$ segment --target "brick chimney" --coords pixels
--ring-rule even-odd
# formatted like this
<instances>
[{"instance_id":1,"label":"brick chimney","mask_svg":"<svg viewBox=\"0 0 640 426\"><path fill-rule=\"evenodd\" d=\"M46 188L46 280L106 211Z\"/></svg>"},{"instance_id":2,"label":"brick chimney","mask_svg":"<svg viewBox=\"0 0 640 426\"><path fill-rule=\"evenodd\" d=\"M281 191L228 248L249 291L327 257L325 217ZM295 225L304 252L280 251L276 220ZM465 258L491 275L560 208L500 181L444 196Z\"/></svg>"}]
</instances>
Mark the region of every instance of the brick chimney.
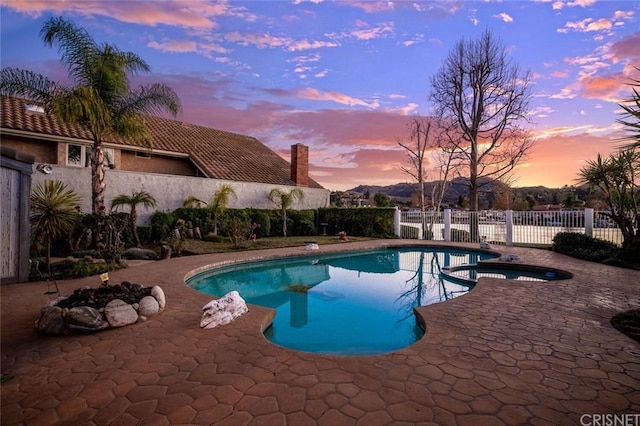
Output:
<instances>
[{"instance_id":1,"label":"brick chimney","mask_svg":"<svg viewBox=\"0 0 640 426\"><path fill-rule=\"evenodd\" d=\"M291 146L291 179L297 186L309 186L308 161L308 147L300 143Z\"/></svg>"}]
</instances>

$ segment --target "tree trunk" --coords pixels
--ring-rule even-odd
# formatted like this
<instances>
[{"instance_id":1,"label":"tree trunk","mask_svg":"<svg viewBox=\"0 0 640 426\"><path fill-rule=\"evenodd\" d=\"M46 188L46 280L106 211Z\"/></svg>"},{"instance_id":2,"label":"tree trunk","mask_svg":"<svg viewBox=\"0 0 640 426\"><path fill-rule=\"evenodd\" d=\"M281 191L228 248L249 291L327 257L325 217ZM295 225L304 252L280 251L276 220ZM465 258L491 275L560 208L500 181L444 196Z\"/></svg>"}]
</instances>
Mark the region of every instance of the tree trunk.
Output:
<instances>
[{"instance_id":1,"label":"tree trunk","mask_svg":"<svg viewBox=\"0 0 640 426\"><path fill-rule=\"evenodd\" d=\"M94 144L91 157L92 181L92 212L101 214L105 212L105 207L104 203L106 183L105 181L104 158L104 154L102 148L102 144L98 141L94 141Z\"/></svg>"},{"instance_id":2,"label":"tree trunk","mask_svg":"<svg viewBox=\"0 0 640 426\"><path fill-rule=\"evenodd\" d=\"M51 241L50 238L47 242L46 249L46 264L47 272L48 276L51 276L51 271L50 267L51 263Z\"/></svg>"},{"instance_id":3,"label":"tree trunk","mask_svg":"<svg viewBox=\"0 0 640 426\"><path fill-rule=\"evenodd\" d=\"M286 237L287 237L287 216L286 209L283 209L283 236Z\"/></svg>"},{"instance_id":4,"label":"tree trunk","mask_svg":"<svg viewBox=\"0 0 640 426\"><path fill-rule=\"evenodd\" d=\"M132 231L135 241L136 245L136 247L141 247L141 244L137 230L137 213L136 208L132 206L130 215L131 219L131 223Z\"/></svg>"},{"instance_id":5,"label":"tree trunk","mask_svg":"<svg viewBox=\"0 0 640 426\"><path fill-rule=\"evenodd\" d=\"M479 229L478 216L477 212L479 207L478 178L478 143L475 137L472 143L471 151L470 168L469 193L469 209L471 213L470 216L470 238L472 242L479 242Z\"/></svg>"}]
</instances>

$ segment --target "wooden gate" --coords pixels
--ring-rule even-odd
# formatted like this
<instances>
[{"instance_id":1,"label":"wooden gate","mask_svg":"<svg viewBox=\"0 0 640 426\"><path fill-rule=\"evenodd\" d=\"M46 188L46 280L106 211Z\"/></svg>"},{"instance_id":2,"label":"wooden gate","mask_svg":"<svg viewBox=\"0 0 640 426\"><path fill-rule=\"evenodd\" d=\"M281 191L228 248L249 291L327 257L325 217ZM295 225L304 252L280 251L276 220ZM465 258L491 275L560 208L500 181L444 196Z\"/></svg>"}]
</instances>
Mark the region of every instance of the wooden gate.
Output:
<instances>
[{"instance_id":1,"label":"wooden gate","mask_svg":"<svg viewBox=\"0 0 640 426\"><path fill-rule=\"evenodd\" d=\"M0 284L29 281L29 262L30 228L29 218L32 166L34 162L34 157L4 146L0 146L0 185L1 189L0 218Z\"/></svg>"}]
</instances>

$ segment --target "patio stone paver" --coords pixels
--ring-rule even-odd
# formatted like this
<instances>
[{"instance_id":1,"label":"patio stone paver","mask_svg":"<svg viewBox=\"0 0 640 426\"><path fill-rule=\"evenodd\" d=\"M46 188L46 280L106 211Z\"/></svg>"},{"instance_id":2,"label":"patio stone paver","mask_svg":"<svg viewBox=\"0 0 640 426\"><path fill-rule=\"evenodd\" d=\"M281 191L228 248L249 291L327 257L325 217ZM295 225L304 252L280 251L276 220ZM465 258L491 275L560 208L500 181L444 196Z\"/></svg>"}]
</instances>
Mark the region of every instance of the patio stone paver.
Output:
<instances>
[{"instance_id":1,"label":"patio stone paver","mask_svg":"<svg viewBox=\"0 0 640 426\"><path fill-rule=\"evenodd\" d=\"M611 327L610 318L619 311L640 308L640 272L588 263L545 250L501 247L498 251L519 254L527 263L552 266L575 274L571 280L544 283L520 282L485 278L469 294L441 304L418 308L427 330L425 337L412 346L387 354L368 357L339 357L302 353L270 344L261 333L273 316L273 310L255 306L232 324L211 330L199 329L201 307L212 298L188 288L183 280L190 271L220 262L308 254L305 247L179 258L140 265L110 273L111 282L129 281L161 286L167 295L167 310L145 322L94 334L47 337L35 333L33 325L47 299L47 283L14 284L0 287L2 374L16 376L1 386L1 424L49 425L54 424L200 424L331 425L579 425L582 414L640 414L640 345ZM400 240L351 243L320 247L323 252L400 244ZM63 295L83 285L99 286L96 276L57 283Z\"/></svg>"}]
</instances>

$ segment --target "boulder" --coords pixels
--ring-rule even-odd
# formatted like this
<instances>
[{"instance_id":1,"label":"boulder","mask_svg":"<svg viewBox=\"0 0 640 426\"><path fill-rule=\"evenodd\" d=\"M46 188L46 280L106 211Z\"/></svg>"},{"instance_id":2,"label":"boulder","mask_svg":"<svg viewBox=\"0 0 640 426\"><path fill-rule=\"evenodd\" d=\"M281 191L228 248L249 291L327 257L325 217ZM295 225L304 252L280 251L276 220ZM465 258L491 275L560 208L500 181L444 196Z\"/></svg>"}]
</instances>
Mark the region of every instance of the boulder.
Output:
<instances>
[{"instance_id":1,"label":"boulder","mask_svg":"<svg viewBox=\"0 0 640 426\"><path fill-rule=\"evenodd\" d=\"M158 302L160 311L164 311L166 304L166 297L163 291L160 286L153 286L151 290L151 296L153 296L157 301Z\"/></svg>"},{"instance_id":2,"label":"boulder","mask_svg":"<svg viewBox=\"0 0 640 426\"><path fill-rule=\"evenodd\" d=\"M104 314L108 322L111 327L120 327L132 324L138 322L138 314L134 308L129 304L119 299L114 299L105 306L104 310Z\"/></svg>"},{"instance_id":3,"label":"boulder","mask_svg":"<svg viewBox=\"0 0 640 426\"><path fill-rule=\"evenodd\" d=\"M125 251L122 255L123 258L133 260L157 260L157 253L153 250L146 249L134 247L131 247Z\"/></svg>"},{"instance_id":4,"label":"boulder","mask_svg":"<svg viewBox=\"0 0 640 426\"><path fill-rule=\"evenodd\" d=\"M213 300L208 303L202 308L203 312L201 319L200 326L207 329L214 328L219 326L228 324L248 311L248 307L237 291L231 291L221 298L216 300Z\"/></svg>"},{"instance_id":5,"label":"boulder","mask_svg":"<svg viewBox=\"0 0 640 426\"><path fill-rule=\"evenodd\" d=\"M159 304L155 297L151 296L145 296L139 303L138 310L138 314L147 318L155 315L160 312Z\"/></svg>"},{"instance_id":6,"label":"boulder","mask_svg":"<svg viewBox=\"0 0 640 426\"><path fill-rule=\"evenodd\" d=\"M79 307L75 307L68 310L66 317L66 324L69 329L78 331L89 332L93 332L104 329L109 327L109 323L105 320L100 312L94 308L86 306Z\"/></svg>"},{"instance_id":7,"label":"boulder","mask_svg":"<svg viewBox=\"0 0 640 426\"><path fill-rule=\"evenodd\" d=\"M194 238L200 240L202 240L202 235L201 231L199 227L197 227L193 229L194 233Z\"/></svg>"},{"instance_id":8,"label":"boulder","mask_svg":"<svg viewBox=\"0 0 640 426\"><path fill-rule=\"evenodd\" d=\"M63 314L63 309L55 306L45 306L42 310L41 315L37 323L37 328L40 333L47 335L58 335L64 333L66 328L65 321Z\"/></svg>"}]
</instances>

